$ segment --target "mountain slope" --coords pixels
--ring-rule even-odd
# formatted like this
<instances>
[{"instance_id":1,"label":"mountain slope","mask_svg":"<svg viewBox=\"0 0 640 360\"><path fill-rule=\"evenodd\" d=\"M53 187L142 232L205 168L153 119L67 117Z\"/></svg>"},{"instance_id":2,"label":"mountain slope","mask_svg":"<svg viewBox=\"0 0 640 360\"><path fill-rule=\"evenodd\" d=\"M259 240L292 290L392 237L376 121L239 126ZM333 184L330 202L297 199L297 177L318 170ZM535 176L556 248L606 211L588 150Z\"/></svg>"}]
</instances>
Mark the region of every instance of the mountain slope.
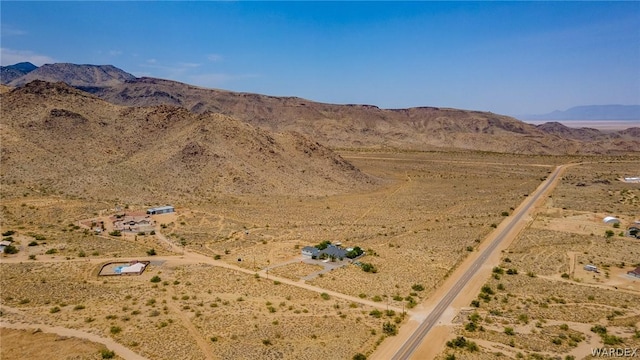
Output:
<instances>
[{"instance_id":1,"label":"mountain slope","mask_svg":"<svg viewBox=\"0 0 640 360\"><path fill-rule=\"evenodd\" d=\"M146 106L168 104L184 107L197 114L208 111L229 115L262 128L274 131L295 131L303 133L330 147L339 148L369 147L380 148L386 147L417 150L428 150L448 148L518 153L553 154L602 153L623 152L640 148L640 142L624 137L614 144L600 141L586 143L580 139L566 138L561 134L550 133L512 118L491 113L428 107L388 110L366 105L336 105L319 103L295 97L277 97L202 88L167 80L148 78L141 78L109 87L88 87L84 89L112 103L124 105Z\"/></svg>"},{"instance_id":2,"label":"mountain slope","mask_svg":"<svg viewBox=\"0 0 640 360\"><path fill-rule=\"evenodd\" d=\"M30 62L22 62L13 65L5 66L0 66L0 83L4 85L9 83L14 80L38 68Z\"/></svg>"},{"instance_id":3,"label":"mountain slope","mask_svg":"<svg viewBox=\"0 0 640 360\"><path fill-rule=\"evenodd\" d=\"M7 84L11 86L21 86L35 80L41 80L49 82L64 82L69 85L74 86L110 86L119 84L125 81L135 79L134 76L126 72L111 65L80 65L65 63L58 63L54 64L46 64L22 76L11 81Z\"/></svg>"},{"instance_id":4,"label":"mountain slope","mask_svg":"<svg viewBox=\"0 0 640 360\"><path fill-rule=\"evenodd\" d=\"M28 188L96 198L114 198L153 202L177 200L186 196L208 198L216 193L299 194L321 195L366 188L376 180L365 175L332 151L299 134L275 134L220 114L194 114L184 109L171 106L139 107L125 107L111 104L61 83L54 84L36 81L1 96L2 139L1 158L3 188Z\"/></svg>"}]
</instances>

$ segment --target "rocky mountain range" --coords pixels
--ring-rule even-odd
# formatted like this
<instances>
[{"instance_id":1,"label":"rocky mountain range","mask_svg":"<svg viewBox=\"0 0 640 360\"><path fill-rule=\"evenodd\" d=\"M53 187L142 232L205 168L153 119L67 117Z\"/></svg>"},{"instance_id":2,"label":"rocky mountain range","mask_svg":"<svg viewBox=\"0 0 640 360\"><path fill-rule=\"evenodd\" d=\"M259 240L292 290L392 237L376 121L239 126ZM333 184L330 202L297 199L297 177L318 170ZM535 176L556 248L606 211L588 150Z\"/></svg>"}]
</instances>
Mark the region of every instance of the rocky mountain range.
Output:
<instances>
[{"instance_id":1,"label":"rocky mountain range","mask_svg":"<svg viewBox=\"0 0 640 360\"><path fill-rule=\"evenodd\" d=\"M134 80L136 77L126 72L111 65L81 65L66 63L46 64L40 67L35 67L35 65L28 63L21 63L12 66L2 67L2 84L15 87L21 86L34 80L41 80L49 82L63 82L75 87L84 86L109 86L116 85L128 80ZM23 74L17 77L13 76L21 71Z\"/></svg>"},{"instance_id":2,"label":"rocky mountain range","mask_svg":"<svg viewBox=\"0 0 640 360\"><path fill-rule=\"evenodd\" d=\"M29 62L22 62L13 65L5 66L0 66L0 83L4 85L8 84L12 81L23 76L32 71L39 68L33 64Z\"/></svg>"},{"instance_id":3,"label":"rocky mountain range","mask_svg":"<svg viewBox=\"0 0 640 360\"><path fill-rule=\"evenodd\" d=\"M1 180L4 193L26 188L45 193L60 192L84 197L131 199L142 201L174 200L171 194L206 199L218 192L234 194L251 193L320 195L366 188L378 181L364 174L331 150L304 135L296 133L274 133L222 114L209 112L197 114L180 107L165 105L142 107L131 107L112 104L62 83L51 83L37 80L0 95L2 124L1 141Z\"/></svg>"},{"instance_id":4,"label":"rocky mountain range","mask_svg":"<svg viewBox=\"0 0 640 360\"><path fill-rule=\"evenodd\" d=\"M604 133L594 129L571 129L557 123L534 126L510 117L487 112L431 107L423 107L404 109L383 109L370 105L340 105L321 103L295 97L280 97L203 88L173 81L153 78L138 78L110 65L97 66L93 65L53 64L43 66L9 82L9 86L20 86L36 78L47 81L61 81L100 98L111 104L133 107L168 105L182 108L195 115L210 114L225 115L267 131L300 133L330 148L389 148L407 150L459 149L531 154L619 154L639 151L640 143L635 130Z\"/></svg>"},{"instance_id":5,"label":"rocky mountain range","mask_svg":"<svg viewBox=\"0 0 640 360\"><path fill-rule=\"evenodd\" d=\"M620 132L605 134L595 129L592 137L574 136L565 136L571 129L564 132L544 126L537 127L507 116L485 112L429 107L402 109L383 109L369 105L338 105L321 103L294 97L278 97L203 88L168 80L149 78L140 78L109 87L82 87L87 91L111 103L132 106L145 106L167 104L183 107L194 113L212 112L224 114L272 131L294 131L303 133L332 148L395 148L409 150L459 149L531 154L621 153L640 149L640 141L626 132Z\"/></svg>"}]
</instances>

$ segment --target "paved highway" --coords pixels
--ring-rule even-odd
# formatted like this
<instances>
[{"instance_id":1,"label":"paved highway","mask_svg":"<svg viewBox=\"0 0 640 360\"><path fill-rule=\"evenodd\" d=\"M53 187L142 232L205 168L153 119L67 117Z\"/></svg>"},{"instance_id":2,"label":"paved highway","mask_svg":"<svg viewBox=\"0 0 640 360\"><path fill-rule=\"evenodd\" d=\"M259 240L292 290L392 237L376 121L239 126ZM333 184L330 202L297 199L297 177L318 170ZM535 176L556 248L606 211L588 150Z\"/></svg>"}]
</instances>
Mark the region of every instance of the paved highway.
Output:
<instances>
[{"instance_id":1,"label":"paved highway","mask_svg":"<svg viewBox=\"0 0 640 360\"><path fill-rule=\"evenodd\" d=\"M413 352L418 348L426 334L430 331L453 301L462 291L471 279L496 249L507 237L507 236L513 229L529 212L532 208L533 204L555 183L560 172L566 165L557 167L551 175L537 188L535 192L525 200L524 205L519 208L513 215L504 221L508 221L507 225L502 228L493 241L468 268L466 271L439 302L433 310L418 327L405 343L404 343L391 359L395 360L404 360L409 359Z\"/></svg>"}]
</instances>

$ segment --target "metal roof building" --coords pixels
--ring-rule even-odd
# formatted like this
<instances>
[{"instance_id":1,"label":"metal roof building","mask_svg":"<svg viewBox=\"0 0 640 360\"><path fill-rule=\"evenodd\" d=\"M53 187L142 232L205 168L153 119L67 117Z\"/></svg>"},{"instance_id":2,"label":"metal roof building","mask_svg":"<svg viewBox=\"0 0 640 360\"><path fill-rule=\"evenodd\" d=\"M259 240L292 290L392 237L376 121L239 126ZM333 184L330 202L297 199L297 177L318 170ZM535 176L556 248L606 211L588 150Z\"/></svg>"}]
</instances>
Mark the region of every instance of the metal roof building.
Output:
<instances>
[{"instance_id":1,"label":"metal roof building","mask_svg":"<svg viewBox=\"0 0 640 360\"><path fill-rule=\"evenodd\" d=\"M173 206L169 206L156 207L148 209L146 213L150 215L153 215L170 213L176 212Z\"/></svg>"}]
</instances>

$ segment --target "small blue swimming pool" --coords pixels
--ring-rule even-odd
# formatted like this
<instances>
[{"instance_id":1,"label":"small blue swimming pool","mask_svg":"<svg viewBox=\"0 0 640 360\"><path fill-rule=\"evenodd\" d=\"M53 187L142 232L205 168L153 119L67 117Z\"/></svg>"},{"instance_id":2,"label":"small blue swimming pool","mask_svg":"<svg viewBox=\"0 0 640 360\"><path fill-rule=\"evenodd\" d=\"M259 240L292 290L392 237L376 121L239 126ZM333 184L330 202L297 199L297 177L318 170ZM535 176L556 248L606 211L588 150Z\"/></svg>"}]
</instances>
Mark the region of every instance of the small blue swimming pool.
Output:
<instances>
[{"instance_id":1,"label":"small blue swimming pool","mask_svg":"<svg viewBox=\"0 0 640 360\"><path fill-rule=\"evenodd\" d=\"M119 274L121 274L122 269L127 266L118 266L114 268L114 273Z\"/></svg>"}]
</instances>

